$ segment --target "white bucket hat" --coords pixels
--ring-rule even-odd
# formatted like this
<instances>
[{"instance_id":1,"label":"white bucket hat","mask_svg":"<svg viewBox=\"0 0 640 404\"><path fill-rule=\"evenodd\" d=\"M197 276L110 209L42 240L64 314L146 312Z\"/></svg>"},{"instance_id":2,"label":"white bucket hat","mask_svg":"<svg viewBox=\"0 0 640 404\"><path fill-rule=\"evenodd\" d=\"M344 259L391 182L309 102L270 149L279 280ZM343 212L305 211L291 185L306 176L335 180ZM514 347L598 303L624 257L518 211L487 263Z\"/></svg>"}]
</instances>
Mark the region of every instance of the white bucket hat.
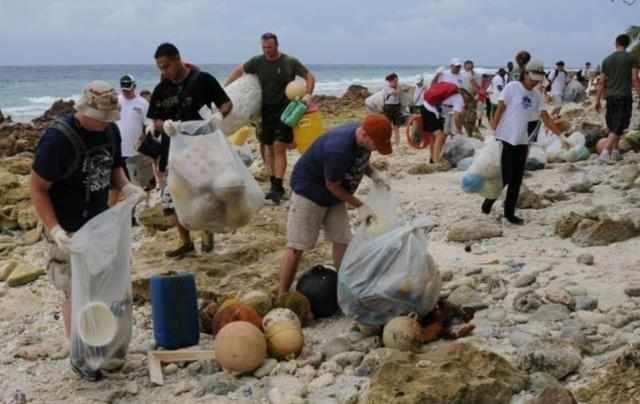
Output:
<instances>
[{"instance_id":1,"label":"white bucket hat","mask_svg":"<svg viewBox=\"0 0 640 404\"><path fill-rule=\"evenodd\" d=\"M118 103L118 96L116 90L109 83L102 81L92 81L83 88L81 96L75 107L76 111L88 117L105 122L113 122L120 119L120 107Z\"/></svg>"}]
</instances>

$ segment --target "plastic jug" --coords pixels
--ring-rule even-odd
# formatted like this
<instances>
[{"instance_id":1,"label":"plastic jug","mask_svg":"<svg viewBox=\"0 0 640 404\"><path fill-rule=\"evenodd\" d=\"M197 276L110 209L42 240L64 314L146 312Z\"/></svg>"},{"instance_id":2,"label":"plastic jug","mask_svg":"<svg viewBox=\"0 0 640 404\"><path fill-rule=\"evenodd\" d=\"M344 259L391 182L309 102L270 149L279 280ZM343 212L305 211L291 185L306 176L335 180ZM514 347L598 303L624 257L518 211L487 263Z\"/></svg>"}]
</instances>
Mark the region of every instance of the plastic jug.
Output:
<instances>
[{"instance_id":1,"label":"plastic jug","mask_svg":"<svg viewBox=\"0 0 640 404\"><path fill-rule=\"evenodd\" d=\"M241 128L232 134L228 139L230 143L237 146L241 146L245 143L247 139L251 134L255 134L255 129L247 126Z\"/></svg>"},{"instance_id":2,"label":"plastic jug","mask_svg":"<svg viewBox=\"0 0 640 404\"><path fill-rule=\"evenodd\" d=\"M286 109L283 112L281 116L281 121L288 126L294 128L300 121L304 115L307 111L307 106L303 101L295 100L290 102Z\"/></svg>"},{"instance_id":3,"label":"plastic jug","mask_svg":"<svg viewBox=\"0 0 640 404\"><path fill-rule=\"evenodd\" d=\"M150 281L153 326L155 339L158 346L168 349L177 349L197 345L199 341L199 320L197 304L197 295L194 274L186 273L172 275L161 275L153 276Z\"/></svg>"},{"instance_id":4,"label":"plastic jug","mask_svg":"<svg viewBox=\"0 0 640 404\"><path fill-rule=\"evenodd\" d=\"M303 154L311 145L314 141L324 133L324 126L321 114L318 110L304 115L296 127L294 127L294 142L298 151Z\"/></svg>"}]
</instances>

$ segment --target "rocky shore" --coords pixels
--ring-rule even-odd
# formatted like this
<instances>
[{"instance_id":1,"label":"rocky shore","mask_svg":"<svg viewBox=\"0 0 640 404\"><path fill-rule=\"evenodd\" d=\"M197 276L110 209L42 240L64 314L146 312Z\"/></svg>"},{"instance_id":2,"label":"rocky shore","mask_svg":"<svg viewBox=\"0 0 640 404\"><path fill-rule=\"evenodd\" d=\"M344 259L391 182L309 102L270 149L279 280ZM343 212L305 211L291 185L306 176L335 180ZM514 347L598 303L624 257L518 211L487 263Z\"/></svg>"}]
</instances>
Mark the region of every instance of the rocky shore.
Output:
<instances>
[{"instance_id":1,"label":"rocky shore","mask_svg":"<svg viewBox=\"0 0 640 404\"><path fill-rule=\"evenodd\" d=\"M52 112L31 124L0 123L0 302L0 403L206 403L479 403L504 404L640 403L640 152L629 143L623 161L614 165L599 164L594 153L588 160L572 163L547 163L544 169L528 172L519 208L527 225L513 226L502 220L499 208L490 216L480 214L481 197L463 193L460 186L462 171L429 165L427 152L401 145L389 158L375 157L374 165L392 179L392 186L406 218L429 214L436 224L427 247L439 266L444 281L442 295L451 303L476 309L473 334L458 340L437 340L412 353L383 347L380 336L366 333L342 315L314 322L304 328L305 348L295 361L268 360L253 373L238 378L225 373L215 361L185 362L164 366L165 384L157 387L149 378L147 352L155 350L148 290L150 276L171 271L189 271L196 275L200 299L221 301L254 290L275 291L280 259L285 243L287 204L263 207L250 225L230 234L216 235L215 252L175 261L164 260L162 253L176 242L176 235L159 207L157 194L136 210L140 225L134 229L134 335L125 369L94 385L78 380L68 367L69 352L59 313L60 297L43 275L44 247L30 202L27 184L33 148L43 128L56 112ZM362 115L367 89L354 88L343 98L316 98L329 125ZM588 104L565 106L562 116L594 143L604 134L603 120ZM302 269L330 261L330 247L324 242L303 258ZM213 337L202 333L198 349L213 349ZM258 179L265 178L258 163L251 169ZM633 127L640 130L640 112L635 111ZM367 195L370 185L365 180L358 193ZM290 151L291 163L299 156ZM254 139L248 144L256 154Z\"/></svg>"}]
</instances>

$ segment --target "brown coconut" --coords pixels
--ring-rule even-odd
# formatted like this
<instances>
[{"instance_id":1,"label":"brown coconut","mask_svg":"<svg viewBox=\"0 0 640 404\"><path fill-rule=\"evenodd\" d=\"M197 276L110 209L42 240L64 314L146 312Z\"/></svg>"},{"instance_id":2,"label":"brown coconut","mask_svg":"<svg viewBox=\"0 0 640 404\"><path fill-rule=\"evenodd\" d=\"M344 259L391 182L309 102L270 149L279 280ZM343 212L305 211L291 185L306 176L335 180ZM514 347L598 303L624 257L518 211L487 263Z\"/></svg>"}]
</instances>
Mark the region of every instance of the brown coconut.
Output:
<instances>
[{"instance_id":1,"label":"brown coconut","mask_svg":"<svg viewBox=\"0 0 640 404\"><path fill-rule=\"evenodd\" d=\"M312 317L311 304L307 297L301 293L296 291L291 291L279 297L274 307L291 309L298 317L303 325L310 321Z\"/></svg>"},{"instance_id":2,"label":"brown coconut","mask_svg":"<svg viewBox=\"0 0 640 404\"><path fill-rule=\"evenodd\" d=\"M294 321L288 320L272 323L265 331L269 353L275 358L281 360L291 360L296 358L302 350L304 345L304 336L299 324Z\"/></svg>"},{"instance_id":3,"label":"brown coconut","mask_svg":"<svg viewBox=\"0 0 640 404\"><path fill-rule=\"evenodd\" d=\"M241 374L253 371L261 366L266 358L267 350L267 346L265 338L262 332L252 324L244 321L238 321L227 324L218 334L214 342L214 347L216 359L225 370L237 374Z\"/></svg>"},{"instance_id":4,"label":"brown coconut","mask_svg":"<svg viewBox=\"0 0 640 404\"><path fill-rule=\"evenodd\" d=\"M284 308L275 308L267 313L267 315L263 319L262 325L264 330L268 329L271 325L279 322L286 321L294 321L300 329L302 326L301 322L297 315L291 310Z\"/></svg>"},{"instance_id":5,"label":"brown coconut","mask_svg":"<svg viewBox=\"0 0 640 404\"><path fill-rule=\"evenodd\" d=\"M224 327L231 322L240 321L245 321L255 325L258 329L262 329L262 319L253 308L239 303L236 303L218 310L213 320L212 329L213 335L215 335Z\"/></svg>"},{"instance_id":6,"label":"brown coconut","mask_svg":"<svg viewBox=\"0 0 640 404\"><path fill-rule=\"evenodd\" d=\"M260 316L265 316L272 308L272 301L271 297L268 293L261 291L252 291L247 293L240 298L240 303L241 303L253 308Z\"/></svg>"},{"instance_id":7,"label":"brown coconut","mask_svg":"<svg viewBox=\"0 0 640 404\"><path fill-rule=\"evenodd\" d=\"M200 325L200 331L207 334L212 334L213 330L213 320L218 310L218 306L215 302L211 301L204 301L199 311Z\"/></svg>"}]
</instances>

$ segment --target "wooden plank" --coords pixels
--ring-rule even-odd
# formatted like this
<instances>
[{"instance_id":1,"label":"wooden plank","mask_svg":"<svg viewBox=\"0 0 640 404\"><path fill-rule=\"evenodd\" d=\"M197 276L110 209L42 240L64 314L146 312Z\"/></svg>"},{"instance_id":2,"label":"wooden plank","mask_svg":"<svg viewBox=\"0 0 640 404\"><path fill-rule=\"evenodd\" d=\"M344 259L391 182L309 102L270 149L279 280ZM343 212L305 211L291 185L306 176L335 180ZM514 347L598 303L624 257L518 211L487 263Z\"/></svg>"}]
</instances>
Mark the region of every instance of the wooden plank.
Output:
<instances>
[{"instance_id":1,"label":"wooden plank","mask_svg":"<svg viewBox=\"0 0 640 404\"><path fill-rule=\"evenodd\" d=\"M215 359L215 354L213 350L202 350L198 351L192 350L180 350L176 351L152 351L148 352L148 364L150 376L150 380L157 385L163 385L164 383L162 368L162 364L165 363L184 362L191 361Z\"/></svg>"}]
</instances>

